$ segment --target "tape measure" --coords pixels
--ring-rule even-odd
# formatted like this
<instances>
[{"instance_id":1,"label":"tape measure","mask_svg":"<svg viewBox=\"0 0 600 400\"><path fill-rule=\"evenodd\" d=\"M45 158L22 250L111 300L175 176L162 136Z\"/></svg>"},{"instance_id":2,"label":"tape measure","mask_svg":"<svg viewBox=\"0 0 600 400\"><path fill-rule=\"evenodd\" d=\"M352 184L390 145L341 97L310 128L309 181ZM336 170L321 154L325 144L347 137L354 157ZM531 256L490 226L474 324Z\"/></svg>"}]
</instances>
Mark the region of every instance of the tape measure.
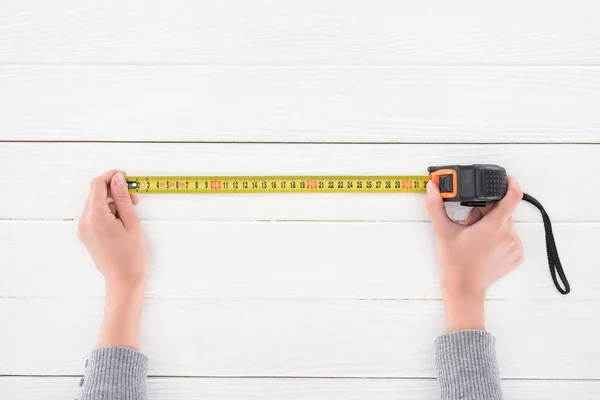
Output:
<instances>
[{"instance_id":1,"label":"tape measure","mask_svg":"<svg viewBox=\"0 0 600 400\"><path fill-rule=\"evenodd\" d=\"M234 194L271 193L412 193L425 192L425 186L432 177L428 176L135 176L127 177L128 188L131 193L146 194L217 194L221 193Z\"/></svg>"},{"instance_id":2,"label":"tape measure","mask_svg":"<svg viewBox=\"0 0 600 400\"><path fill-rule=\"evenodd\" d=\"M453 165L428 168L429 175L356 176L133 176L127 177L128 188L131 193L142 194L239 194L270 193L425 193L427 183L432 180L438 184L442 198L446 201L453 201L472 206L482 206L487 202L500 200L505 195L507 186L507 177L505 169L497 165L485 164L472 164L468 165Z\"/></svg>"}]
</instances>

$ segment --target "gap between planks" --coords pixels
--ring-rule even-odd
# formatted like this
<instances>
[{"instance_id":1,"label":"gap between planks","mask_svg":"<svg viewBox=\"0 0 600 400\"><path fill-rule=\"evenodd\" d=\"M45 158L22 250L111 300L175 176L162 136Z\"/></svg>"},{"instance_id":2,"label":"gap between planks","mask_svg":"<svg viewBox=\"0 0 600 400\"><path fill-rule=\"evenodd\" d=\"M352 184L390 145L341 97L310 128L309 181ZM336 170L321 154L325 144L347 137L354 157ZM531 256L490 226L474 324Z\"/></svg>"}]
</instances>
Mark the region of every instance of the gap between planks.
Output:
<instances>
[{"instance_id":1,"label":"gap between planks","mask_svg":"<svg viewBox=\"0 0 600 400\"><path fill-rule=\"evenodd\" d=\"M148 375L147 379L226 379L269 380L273 379L298 380L304 380L308 379L315 380L366 380L379 381L384 380L407 381L415 381L419 380L434 381L438 379L434 377L372 377L350 376L341 377L339 376L270 376L246 376L242 375L238 376L204 375ZM600 382L600 379L586 378L525 378L501 378L502 381L510 381L549 382ZM78 378L83 375L20 375L0 374L0 378Z\"/></svg>"},{"instance_id":2,"label":"gap between planks","mask_svg":"<svg viewBox=\"0 0 600 400\"><path fill-rule=\"evenodd\" d=\"M172 301L181 300L214 301L218 302L225 301L284 302L311 302L320 301L335 302L339 301L350 302L399 302L422 303L442 303L443 300L441 296L437 297L422 298L416 297L386 297L378 298L376 297L366 298L308 296L304 297L292 296L214 296L195 297L164 295L157 297L146 292L144 300L151 300ZM88 300L105 298L102 296L71 296L67 297L45 296L8 296L0 295L0 300L58 300ZM529 299L525 298L486 298L484 303L520 303L539 304L541 300L537 298L533 298ZM548 301L555 301L568 302L580 304L589 303L600 303L600 299L572 299L566 297Z\"/></svg>"},{"instance_id":3,"label":"gap between planks","mask_svg":"<svg viewBox=\"0 0 600 400\"><path fill-rule=\"evenodd\" d=\"M474 142L470 141L458 142L396 141L392 142L338 141L324 141L320 142L310 141L185 141L179 140L169 141L159 140L155 141L145 140L134 141L130 140L118 141L120 140L41 140L37 139L33 140L20 140L0 139L0 143L21 143L25 144L46 143L69 144L201 144L244 145L349 145L454 145L517 145L600 145L600 142L590 142L580 141L576 142L562 141L549 141L527 142L511 141L513 142L500 142L486 141Z\"/></svg>"},{"instance_id":4,"label":"gap between planks","mask_svg":"<svg viewBox=\"0 0 600 400\"><path fill-rule=\"evenodd\" d=\"M186 219L184 223L192 223L196 222L201 223L207 222L220 223L242 222L247 223L428 223L428 221L416 220L405 220L401 222L396 221L382 220L381 221L375 220L321 220L317 219L313 220L273 219L268 220L264 219L252 220L239 220L239 221L224 219ZM41 218L0 218L0 223L5 222L78 222L80 219L70 218L63 219ZM599 223L592 221L585 221L581 222L571 222L575 224L594 224ZM183 222L180 220L163 220L160 222ZM519 221L519 223L540 223L536 221ZM147 220L141 219L141 221L155 221L153 220Z\"/></svg>"},{"instance_id":5,"label":"gap between planks","mask_svg":"<svg viewBox=\"0 0 600 400\"><path fill-rule=\"evenodd\" d=\"M300 67L313 68L416 68L428 68L447 69L476 67L477 68L497 69L519 68L517 69L536 68L549 68L558 69L577 68L596 69L600 67L600 63L583 64L579 63L563 64L535 63L523 64L501 63L494 64L490 63L446 63L442 64L431 63L427 64L407 63L373 63L336 64L332 65L326 62L320 63L312 62L304 64L301 60L297 60L293 63L260 63L256 62L240 63L196 63L174 62L80 62L14 62L0 61L0 67L114 67L188 67L209 68L230 67L243 68L247 67L282 68L296 68Z\"/></svg>"}]
</instances>

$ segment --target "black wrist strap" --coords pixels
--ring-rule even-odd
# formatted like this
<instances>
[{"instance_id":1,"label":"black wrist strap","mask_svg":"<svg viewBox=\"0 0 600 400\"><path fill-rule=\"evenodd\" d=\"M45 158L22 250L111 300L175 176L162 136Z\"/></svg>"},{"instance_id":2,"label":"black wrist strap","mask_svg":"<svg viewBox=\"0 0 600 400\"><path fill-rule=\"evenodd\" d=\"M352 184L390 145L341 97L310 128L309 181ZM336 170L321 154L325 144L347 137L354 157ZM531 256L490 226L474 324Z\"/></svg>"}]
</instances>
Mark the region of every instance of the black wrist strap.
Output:
<instances>
[{"instance_id":1,"label":"black wrist strap","mask_svg":"<svg viewBox=\"0 0 600 400\"><path fill-rule=\"evenodd\" d=\"M561 294L565 295L570 292L570 286L560 261L554 238L550 219L540 202L530 195L523 193L523 200L535 206L541 213L544 225L546 238L546 245L549 267L552 278L556 288ZM562 287L557 278L557 274L562 283Z\"/></svg>"}]
</instances>

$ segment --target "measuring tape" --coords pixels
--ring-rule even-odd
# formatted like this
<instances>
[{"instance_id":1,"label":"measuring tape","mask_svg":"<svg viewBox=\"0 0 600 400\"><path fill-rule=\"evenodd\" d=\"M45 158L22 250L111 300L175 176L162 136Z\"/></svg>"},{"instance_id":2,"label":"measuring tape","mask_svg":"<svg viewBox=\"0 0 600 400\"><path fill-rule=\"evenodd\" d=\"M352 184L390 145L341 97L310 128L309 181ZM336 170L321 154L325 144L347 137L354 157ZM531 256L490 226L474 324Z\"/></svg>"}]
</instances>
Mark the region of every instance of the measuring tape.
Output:
<instances>
[{"instance_id":1,"label":"measuring tape","mask_svg":"<svg viewBox=\"0 0 600 400\"><path fill-rule=\"evenodd\" d=\"M438 184L442 198L446 201L460 202L466 205L484 205L489 201L499 201L507 191L507 177L505 169L499 166L490 164L470 164L430 167L428 169L429 175L358 176L133 176L127 178L128 188L131 193L144 194L185 194L213 194L226 193L230 194L273 193L425 193L427 183L431 180Z\"/></svg>"},{"instance_id":2,"label":"measuring tape","mask_svg":"<svg viewBox=\"0 0 600 400\"><path fill-rule=\"evenodd\" d=\"M222 193L233 194L273 193L425 193L427 184L431 179L439 186L440 194L444 201L460 202L465 205L482 206L491 201L497 201L504 197L507 189L507 179L506 170L498 165L488 164L469 164L428 167L429 175L354 176L135 176L127 177L128 188L131 193L142 194L218 194Z\"/></svg>"},{"instance_id":3,"label":"measuring tape","mask_svg":"<svg viewBox=\"0 0 600 400\"><path fill-rule=\"evenodd\" d=\"M126 177L130 193L147 194L211 194L226 193L230 194L273 193L414 193L425 192L425 186L432 177L428 176L130 176Z\"/></svg>"},{"instance_id":4,"label":"measuring tape","mask_svg":"<svg viewBox=\"0 0 600 400\"><path fill-rule=\"evenodd\" d=\"M441 197L446 201L460 202L465 205L481 206L490 201L496 201L504 197L507 187L507 177L505 169L499 166L490 164L471 164L428 167L429 175L354 176L135 176L127 177L128 188L131 193L142 194L216 194L224 193L231 194L274 193L425 193L427 184L431 179L439 186Z\"/></svg>"}]
</instances>

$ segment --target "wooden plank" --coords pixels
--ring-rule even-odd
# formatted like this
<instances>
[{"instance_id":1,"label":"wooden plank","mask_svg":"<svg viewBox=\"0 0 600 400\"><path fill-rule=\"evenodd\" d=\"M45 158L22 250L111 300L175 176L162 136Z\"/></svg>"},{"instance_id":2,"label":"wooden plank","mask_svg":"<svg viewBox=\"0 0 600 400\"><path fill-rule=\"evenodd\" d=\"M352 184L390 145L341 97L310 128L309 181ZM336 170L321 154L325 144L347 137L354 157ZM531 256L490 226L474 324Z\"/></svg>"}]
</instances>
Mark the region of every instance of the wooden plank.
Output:
<instances>
[{"instance_id":1,"label":"wooden plank","mask_svg":"<svg viewBox=\"0 0 600 400\"><path fill-rule=\"evenodd\" d=\"M600 222L600 192L589 179L589 171L594 171L600 158L600 145L326 145L252 144L184 144L0 143L0 219L74 219L80 216L91 178L107 169L119 167L132 174L211 175L319 175L357 174L361 175L426 174L426 166L447 163L498 163L518 178L523 189L540 200L555 222ZM246 195L182 196L156 195L143 197L137 209L141 218L148 220L251 220L311 220L364 221L428 221L422 195L352 195L314 195ZM522 203L515 215L515 220L539 222L541 217L536 208ZM453 207L451 211L459 216L465 212Z\"/></svg>"},{"instance_id":2,"label":"wooden plank","mask_svg":"<svg viewBox=\"0 0 600 400\"><path fill-rule=\"evenodd\" d=\"M436 380L430 379L292 379L186 378L149 378L148 383L148 395L150 400L187 400L192 399L215 400L279 400L284 398L290 400L361 400L365 399L382 400L428 400L439 398L439 391ZM599 381L534 381L506 380L503 383L504 400L560 400L571 397L580 400L596 400L600 385ZM36 400L42 398L46 400L62 400L66 398L76 398L79 393L79 378L0 377L0 396L14 400Z\"/></svg>"},{"instance_id":3,"label":"wooden plank","mask_svg":"<svg viewBox=\"0 0 600 400\"><path fill-rule=\"evenodd\" d=\"M151 275L147 296L153 298L271 298L384 299L440 299L439 284L434 242L429 224L422 223L198 223L148 222L143 226L151 246ZM102 298L104 294L103 282L85 249L76 238L76 222L6 221L0 224L0 237L3 264L11 270L0 281L0 297ZM600 300L600 273L595 260L600 259L600 249L597 244L600 233L600 224L555 224L555 234L562 261L573 289L569 296L563 298L555 289L549 274L545 248L545 238L542 224L518 224L517 228L525 248L525 264L494 286L489 293L489 299L554 300L569 301Z\"/></svg>"},{"instance_id":4,"label":"wooden plank","mask_svg":"<svg viewBox=\"0 0 600 400\"><path fill-rule=\"evenodd\" d=\"M333 142L469 142L487 143L508 142L600 142L600 120L595 105L600 103L600 68L572 67L483 68L478 67L247 67L132 66L2 66L0 70L0 107L3 117L0 123L0 140L150 141Z\"/></svg>"},{"instance_id":5,"label":"wooden plank","mask_svg":"<svg viewBox=\"0 0 600 400\"><path fill-rule=\"evenodd\" d=\"M520 64L574 64L597 65L600 61L600 32L596 17L600 11L597 2L578 0L537 0L524 2L511 0L496 4L484 4L475 0L461 0L450 3L439 0L421 1L315 0L276 2L257 0L238 2L178 0L170 2L167 8L159 1L130 0L125 3L103 2L88 4L73 0L21 2L17 0L4 0L0 11L0 62L27 63L51 62L58 63L178 63L268 65L310 64L333 65L414 64Z\"/></svg>"},{"instance_id":6,"label":"wooden plank","mask_svg":"<svg viewBox=\"0 0 600 400\"><path fill-rule=\"evenodd\" d=\"M261 300L254 299L234 300L227 299L201 300L196 299L150 300L145 305L142 349L150 358L150 375L201 376L231 376L368 377L435 377L432 342L443 330L442 302L434 301ZM599 303L550 301L542 303L520 302L490 302L487 307L488 329L498 337L498 354L502 376L506 378L600 379L600 350L597 345ZM0 375L81 374L86 355L94 347L103 308L103 300L25 299L0 299L0 311L4 321L0 334Z\"/></svg>"}]
</instances>

